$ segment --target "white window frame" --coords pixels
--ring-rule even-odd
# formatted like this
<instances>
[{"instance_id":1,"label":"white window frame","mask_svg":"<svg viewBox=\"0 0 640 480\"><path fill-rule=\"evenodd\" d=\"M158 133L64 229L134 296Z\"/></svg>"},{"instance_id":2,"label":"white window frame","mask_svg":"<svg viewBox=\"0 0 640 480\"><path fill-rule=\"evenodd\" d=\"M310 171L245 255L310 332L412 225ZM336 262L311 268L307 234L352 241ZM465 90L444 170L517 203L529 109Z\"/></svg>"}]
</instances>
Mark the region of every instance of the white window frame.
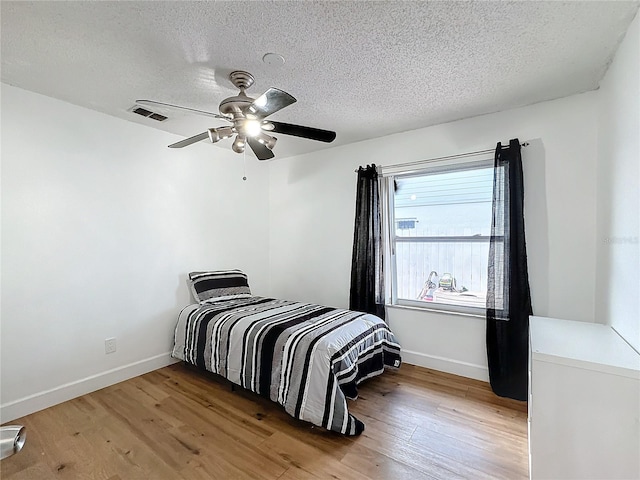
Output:
<instances>
[{"instance_id":1,"label":"white window frame","mask_svg":"<svg viewBox=\"0 0 640 480\"><path fill-rule=\"evenodd\" d=\"M439 303L428 303L417 300L401 299L397 298L397 266L395 254L397 239L395 226L394 190L393 185L394 179L398 178L450 172L460 170L466 170L493 167L494 159L484 152L479 159L471 160L467 157L460 159L451 159L413 164L409 167L395 166L386 168L382 166L382 183L381 194L385 195L387 200L383 202L383 219L386 256L385 269L387 297L390 301L390 306L396 306L414 308L422 310L486 318L486 307L475 307L454 305ZM455 237L410 237L400 241L418 241L422 238L428 238L432 241L490 241L490 236L457 236Z\"/></svg>"}]
</instances>

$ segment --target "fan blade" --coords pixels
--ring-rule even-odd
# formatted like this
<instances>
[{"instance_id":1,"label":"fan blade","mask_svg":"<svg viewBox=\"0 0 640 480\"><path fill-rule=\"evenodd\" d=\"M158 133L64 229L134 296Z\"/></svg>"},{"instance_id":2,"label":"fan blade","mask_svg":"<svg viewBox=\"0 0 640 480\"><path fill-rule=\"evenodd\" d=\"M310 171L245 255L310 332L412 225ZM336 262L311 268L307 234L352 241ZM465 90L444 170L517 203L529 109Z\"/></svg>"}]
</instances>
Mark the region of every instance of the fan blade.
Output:
<instances>
[{"instance_id":1,"label":"fan blade","mask_svg":"<svg viewBox=\"0 0 640 480\"><path fill-rule=\"evenodd\" d=\"M270 132L301 137L303 138L330 143L336 138L336 132L309 127L273 121L269 121L268 123L273 124L274 128Z\"/></svg>"},{"instance_id":2,"label":"fan blade","mask_svg":"<svg viewBox=\"0 0 640 480\"><path fill-rule=\"evenodd\" d=\"M205 132L200 134L193 136L181 141L175 143L168 146L170 148L181 148L190 145L199 141L204 140L209 138L209 132Z\"/></svg>"},{"instance_id":3,"label":"fan blade","mask_svg":"<svg viewBox=\"0 0 640 480\"><path fill-rule=\"evenodd\" d=\"M227 120L229 121L229 118L225 116L211 112L185 107L170 104L166 103L149 100L136 100L135 103L139 105L151 108L159 107L162 108L168 108L185 111L191 113L211 117Z\"/></svg>"},{"instance_id":4,"label":"fan blade","mask_svg":"<svg viewBox=\"0 0 640 480\"><path fill-rule=\"evenodd\" d=\"M247 140L247 142L254 153L259 160L266 160L270 159L274 157L272 150L255 139L250 137Z\"/></svg>"},{"instance_id":5,"label":"fan blade","mask_svg":"<svg viewBox=\"0 0 640 480\"><path fill-rule=\"evenodd\" d=\"M264 118L298 101L293 96L279 89L271 87L259 97L253 101L251 105L247 107L245 113L250 116L260 119Z\"/></svg>"}]
</instances>

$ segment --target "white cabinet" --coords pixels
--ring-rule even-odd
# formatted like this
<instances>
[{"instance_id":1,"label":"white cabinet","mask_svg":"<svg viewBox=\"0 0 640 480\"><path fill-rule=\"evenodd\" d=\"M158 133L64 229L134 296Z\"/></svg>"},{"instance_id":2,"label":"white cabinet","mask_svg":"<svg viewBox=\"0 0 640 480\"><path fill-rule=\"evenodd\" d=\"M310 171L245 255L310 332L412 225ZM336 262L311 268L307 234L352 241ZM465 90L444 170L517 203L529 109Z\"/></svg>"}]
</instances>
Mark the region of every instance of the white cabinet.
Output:
<instances>
[{"instance_id":1,"label":"white cabinet","mask_svg":"<svg viewBox=\"0 0 640 480\"><path fill-rule=\"evenodd\" d=\"M640 479L640 355L634 350L610 327L606 325L531 316L530 321L529 398L529 446L531 478L535 480L550 479Z\"/></svg>"}]
</instances>

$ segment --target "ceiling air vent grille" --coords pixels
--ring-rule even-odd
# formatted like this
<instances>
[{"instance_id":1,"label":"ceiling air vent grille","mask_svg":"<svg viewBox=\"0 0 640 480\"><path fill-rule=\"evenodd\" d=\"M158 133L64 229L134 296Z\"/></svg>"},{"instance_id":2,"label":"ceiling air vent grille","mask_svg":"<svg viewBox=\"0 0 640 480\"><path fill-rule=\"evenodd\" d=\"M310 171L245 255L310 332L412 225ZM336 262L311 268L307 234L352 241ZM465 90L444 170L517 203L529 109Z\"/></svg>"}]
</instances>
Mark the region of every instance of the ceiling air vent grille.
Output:
<instances>
[{"instance_id":1,"label":"ceiling air vent grille","mask_svg":"<svg viewBox=\"0 0 640 480\"><path fill-rule=\"evenodd\" d=\"M163 121L169 118L165 116L148 110L138 106L134 106L131 110L133 113L158 121Z\"/></svg>"}]
</instances>

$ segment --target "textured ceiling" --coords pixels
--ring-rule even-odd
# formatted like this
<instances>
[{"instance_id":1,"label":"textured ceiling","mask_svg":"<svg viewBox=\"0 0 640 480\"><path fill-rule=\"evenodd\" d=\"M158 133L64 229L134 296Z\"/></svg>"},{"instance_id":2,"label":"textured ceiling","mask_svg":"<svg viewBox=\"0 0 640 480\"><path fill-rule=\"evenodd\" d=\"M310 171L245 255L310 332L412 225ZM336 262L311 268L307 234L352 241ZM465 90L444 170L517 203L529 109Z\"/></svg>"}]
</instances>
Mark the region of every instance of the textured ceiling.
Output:
<instances>
[{"instance_id":1,"label":"textured ceiling","mask_svg":"<svg viewBox=\"0 0 640 480\"><path fill-rule=\"evenodd\" d=\"M337 131L335 146L596 89L638 7L638 1L510 2L395 1L287 2L258 1L208 2L103 1L67 2L1 1L2 82L132 121L188 137L222 123L210 118L165 111L170 120L161 123L130 113L135 99L150 99L216 112L220 100L237 93L226 78L231 70L246 69L257 78L248 95L256 97L272 85L296 96L299 102L273 115L272 119ZM275 148L276 158L327 148L326 144L282 135ZM263 63L264 53L277 52L287 60L282 66Z\"/></svg>"}]
</instances>

